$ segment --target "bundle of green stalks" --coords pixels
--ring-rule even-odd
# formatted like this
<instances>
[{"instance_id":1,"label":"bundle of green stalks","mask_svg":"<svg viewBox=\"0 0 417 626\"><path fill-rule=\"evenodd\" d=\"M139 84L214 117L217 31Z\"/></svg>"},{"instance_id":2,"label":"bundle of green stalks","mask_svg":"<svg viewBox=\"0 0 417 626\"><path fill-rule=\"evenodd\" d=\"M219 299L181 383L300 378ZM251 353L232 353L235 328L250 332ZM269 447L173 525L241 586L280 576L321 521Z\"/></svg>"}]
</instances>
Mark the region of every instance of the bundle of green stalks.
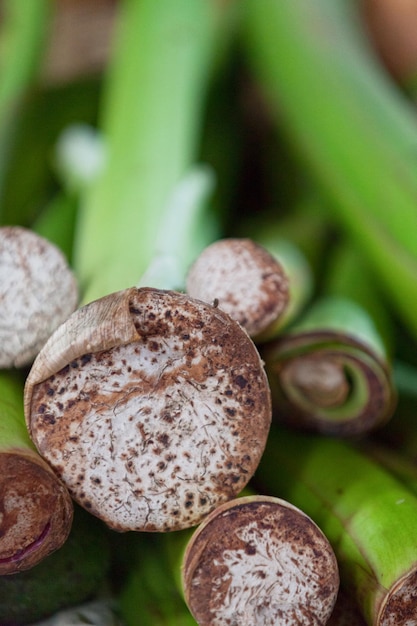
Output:
<instances>
[{"instance_id":1,"label":"bundle of green stalks","mask_svg":"<svg viewBox=\"0 0 417 626\"><path fill-rule=\"evenodd\" d=\"M406 459L415 459L415 379L409 366L416 365L417 187L414 158L417 145L417 111L375 54L359 6L352 0L247 0L227 3L202 0L123 0L113 6L111 41L107 38L94 74L50 83L45 70L55 9L49 2L4 2L0 56L0 227L28 229L59 249L79 288L76 303L65 288L57 303L69 306L53 328L40 323L45 334L27 358L16 357L0 374L1 452L0 594L8 611L12 586L19 598L0 623L23 626L38 619L116 623L125 626L202 626L229 623L393 626L417 623L416 480ZM35 296L39 280L28 271L30 257L23 253L23 270L31 279L22 296ZM74 547L78 513L82 513L85 533L81 547ZM8 255L0 292L8 294ZM7 327L20 349L23 332ZM260 323L259 303L266 309L266 320ZM263 496L246 496L247 486ZM24 330L36 323L31 314Z\"/></svg>"}]
</instances>

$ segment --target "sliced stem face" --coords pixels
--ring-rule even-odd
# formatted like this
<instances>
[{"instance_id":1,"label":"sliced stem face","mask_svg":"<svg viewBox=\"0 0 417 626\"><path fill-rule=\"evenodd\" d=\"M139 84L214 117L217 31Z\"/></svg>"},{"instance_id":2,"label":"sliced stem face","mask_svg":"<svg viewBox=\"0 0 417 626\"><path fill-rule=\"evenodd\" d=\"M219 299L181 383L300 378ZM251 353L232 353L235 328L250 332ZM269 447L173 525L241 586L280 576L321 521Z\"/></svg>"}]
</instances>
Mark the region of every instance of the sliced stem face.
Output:
<instances>
[{"instance_id":1,"label":"sliced stem face","mask_svg":"<svg viewBox=\"0 0 417 626\"><path fill-rule=\"evenodd\" d=\"M220 506L205 519L193 535L186 548L182 568L182 577L185 599L199 626L221 626L225 624L238 624L242 626L296 625L302 623L320 626L327 623L335 602L339 585L338 567L334 553L327 539L315 523L303 512L287 502L278 498L252 495L236 499Z\"/></svg>"},{"instance_id":2,"label":"sliced stem face","mask_svg":"<svg viewBox=\"0 0 417 626\"><path fill-rule=\"evenodd\" d=\"M0 575L12 574L31 568L60 547L66 540L72 526L73 504L67 490L48 465L38 454L29 438L25 423L22 407L23 395L23 385L8 373L2 372L0 376L0 552Z\"/></svg>"},{"instance_id":3,"label":"sliced stem face","mask_svg":"<svg viewBox=\"0 0 417 626\"><path fill-rule=\"evenodd\" d=\"M360 608L366 622L375 626L392 626L399 623L414 623L417 619L417 551L415 532L417 521L417 499L411 491L378 464L347 442L317 435L305 435L274 427L270 432L266 449L256 474L257 488L271 495L284 498L298 506L316 522L328 538L335 552L340 569L341 583Z\"/></svg>"},{"instance_id":4,"label":"sliced stem face","mask_svg":"<svg viewBox=\"0 0 417 626\"><path fill-rule=\"evenodd\" d=\"M76 308L78 301L78 291L76 279L63 254L55 245L28 229L16 226L5 226L0 229L0 296L2 304L0 318L0 368L20 367L31 364L41 348L52 333Z\"/></svg>"},{"instance_id":5,"label":"sliced stem face","mask_svg":"<svg viewBox=\"0 0 417 626\"><path fill-rule=\"evenodd\" d=\"M75 500L114 529L125 530L166 531L195 525L218 504L236 495L248 482L255 470L265 446L271 419L271 403L268 383L259 354L245 331L225 313L217 308L179 293L148 288L133 288L107 296L80 309L55 333L38 356L26 381L25 408L28 428L35 445L68 487Z\"/></svg>"},{"instance_id":6,"label":"sliced stem face","mask_svg":"<svg viewBox=\"0 0 417 626\"><path fill-rule=\"evenodd\" d=\"M266 335L285 312L289 302L289 281L282 264L261 246L248 238L230 238L219 240L204 248L189 270L186 282L187 291L191 296L210 303L217 302L219 307L242 325L253 338Z\"/></svg>"},{"instance_id":7,"label":"sliced stem face","mask_svg":"<svg viewBox=\"0 0 417 626\"><path fill-rule=\"evenodd\" d=\"M383 356L381 345L373 340L372 333L366 333L366 324L361 324L362 313L367 317L366 313L346 300L327 299L315 304L302 321L273 342L266 344L262 352L273 396L273 401L277 419L291 425L331 435L347 436L363 434L379 427L390 419L396 406L396 394L389 363Z\"/></svg>"},{"instance_id":8,"label":"sliced stem face","mask_svg":"<svg viewBox=\"0 0 417 626\"><path fill-rule=\"evenodd\" d=\"M36 452L30 450L14 449L0 453L0 487L2 512L0 527L1 536L0 545L0 575L16 573L31 568L63 545L71 528L72 518L72 501L65 486L59 481L47 463L43 461Z\"/></svg>"}]
</instances>

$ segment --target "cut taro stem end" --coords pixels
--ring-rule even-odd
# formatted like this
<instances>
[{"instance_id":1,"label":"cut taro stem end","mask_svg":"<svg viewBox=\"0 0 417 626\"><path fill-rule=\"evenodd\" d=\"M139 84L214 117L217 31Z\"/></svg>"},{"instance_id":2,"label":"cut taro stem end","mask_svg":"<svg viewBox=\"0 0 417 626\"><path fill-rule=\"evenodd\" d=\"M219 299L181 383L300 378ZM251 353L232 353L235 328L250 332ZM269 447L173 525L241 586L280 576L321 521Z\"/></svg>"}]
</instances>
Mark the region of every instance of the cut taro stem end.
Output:
<instances>
[{"instance_id":1,"label":"cut taro stem end","mask_svg":"<svg viewBox=\"0 0 417 626\"><path fill-rule=\"evenodd\" d=\"M133 287L92 302L77 310L53 335L38 356L26 380L25 411L28 429L37 448L67 486L76 501L115 530L169 531L193 526L218 505L232 498L244 488L256 470L265 447L271 420L271 403L269 387L259 354L253 342L239 324L218 308L175 291Z\"/></svg>"},{"instance_id":2,"label":"cut taro stem end","mask_svg":"<svg viewBox=\"0 0 417 626\"><path fill-rule=\"evenodd\" d=\"M187 293L206 302L218 302L218 306L241 324L255 341L261 335L266 336L285 312L289 302L289 289L288 278L282 264L260 245L248 238L227 238L215 242L205 248L192 265L187 275L186 284Z\"/></svg>"},{"instance_id":3,"label":"cut taro stem end","mask_svg":"<svg viewBox=\"0 0 417 626\"><path fill-rule=\"evenodd\" d=\"M396 405L397 396L392 376L390 361L371 318L363 308L348 298L324 296L312 305L296 323L275 340L264 345L261 351L265 364L271 388L276 419L293 427L339 436L353 436L362 435L382 426L391 418Z\"/></svg>"},{"instance_id":4,"label":"cut taro stem end","mask_svg":"<svg viewBox=\"0 0 417 626\"><path fill-rule=\"evenodd\" d=\"M78 301L78 291L76 279L63 254L55 245L28 229L18 226L5 226L0 228L0 296L2 304L0 315L0 368L22 367L31 364L39 351L51 334L76 308Z\"/></svg>"},{"instance_id":5,"label":"cut taro stem end","mask_svg":"<svg viewBox=\"0 0 417 626\"><path fill-rule=\"evenodd\" d=\"M338 566L332 547L320 529L305 513L288 502L275 497L250 495L235 499L220 506L205 519L192 536L186 547L182 567L182 580L185 599L199 626L219 626L225 624L237 624L244 626L279 624L283 625L312 624L322 625L326 623L334 607L339 587Z\"/></svg>"},{"instance_id":6,"label":"cut taro stem end","mask_svg":"<svg viewBox=\"0 0 417 626\"><path fill-rule=\"evenodd\" d=\"M0 377L0 545L0 575L14 574L32 567L63 545L71 529L73 512L72 500L67 490L48 465L38 454L28 436L21 406L24 388L9 373L1 372Z\"/></svg>"}]
</instances>

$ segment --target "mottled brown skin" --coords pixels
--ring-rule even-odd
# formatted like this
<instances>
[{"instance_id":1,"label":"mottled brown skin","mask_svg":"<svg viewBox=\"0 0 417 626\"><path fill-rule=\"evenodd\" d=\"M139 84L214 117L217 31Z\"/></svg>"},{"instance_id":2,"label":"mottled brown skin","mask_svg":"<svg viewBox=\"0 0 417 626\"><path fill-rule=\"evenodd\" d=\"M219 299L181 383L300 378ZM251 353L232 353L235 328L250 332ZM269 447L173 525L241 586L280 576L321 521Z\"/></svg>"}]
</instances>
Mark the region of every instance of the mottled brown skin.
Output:
<instances>
[{"instance_id":1,"label":"mottled brown skin","mask_svg":"<svg viewBox=\"0 0 417 626\"><path fill-rule=\"evenodd\" d=\"M26 396L27 417L32 438L38 449L66 484L76 501L116 530L169 531L194 525L220 503L233 497L243 489L255 471L265 446L271 419L271 403L268 382L257 350L245 331L225 313L209 305L176 292L143 288L128 290L126 294L130 322L134 327L133 340L110 348L80 355L54 374L34 386Z\"/></svg>"},{"instance_id":2,"label":"mottled brown skin","mask_svg":"<svg viewBox=\"0 0 417 626\"><path fill-rule=\"evenodd\" d=\"M69 534L71 528L73 515L73 504L68 492L49 467L35 452L18 450L0 453L0 575L14 574L32 567L63 545Z\"/></svg>"},{"instance_id":3,"label":"mottled brown skin","mask_svg":"<svg viewBox=\"0 0 417 626\"><path fill-rule=\"evenodd\" d=\"M221 624L227 626L251 626L254 622L258 626L274 624L288 625L305 624L324 626L334 607L339 585L338 567L332 548L318 527L303 513L282 500L266 496L248 496L236 499L220 507L206 518L187 545L182 566L182 578L185 597L191 612L200 626L209 626ZM225 605L233 605L233 594L239 597L234 611ZM240 576L233 576L239 568L244 573ZM234 563L237 569L229 568L230 563Z\"/></svg>"},{"instance_id":4,"label":"mottled brown skin","mask_svg":"<svg viewBox=\"0 0 417 626\"><path fill-rule=\"evenodd\" d=\"M0 369L31 365L39 351L56 328L75 310L78 300L78 288L75 276L61 250L47 240L29 229L18 226L2 226L0 230Z\"/></svg>"},{"instance_id":5,"label":"mottled brown skin","mask_svg":"<svg viewBox=\"0 0 417 626\"><path fill-rule=\"evenodd\" d=\"M417 624L417 571L415 569L407 573L388 591L380 608L376 622L377 626L388 626L407 625Z\"/></svg>"},{"instance_id":6,"label":"mottled brown skin","mask_svg":"<svg viewBox=\"0 0 417 626\"><path fill-rule=\"evenodd\" d=\"M192 296L209 303L216 301L219 307L240 323L252 338L268 336L268 332L285 312L289 302L289 282L284 268L279 261L260 245L248 238L227 238L215 242L203 250L191 267L187 276L187 292Z\"/></svg>"}]
</instances>

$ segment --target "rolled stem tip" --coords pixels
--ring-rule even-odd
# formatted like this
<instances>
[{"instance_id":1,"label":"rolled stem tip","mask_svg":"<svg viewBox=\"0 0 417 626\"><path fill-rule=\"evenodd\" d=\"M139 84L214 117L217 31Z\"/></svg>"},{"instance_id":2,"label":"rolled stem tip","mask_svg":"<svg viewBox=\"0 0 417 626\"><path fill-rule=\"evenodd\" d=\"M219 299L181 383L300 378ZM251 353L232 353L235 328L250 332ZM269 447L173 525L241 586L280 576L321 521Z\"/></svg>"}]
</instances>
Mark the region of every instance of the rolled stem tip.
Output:
<instances>
[{"instance_id":1,"label":"rolled stem tip","mask_svg":"<svg viewBox=\"0 0 417 626\"><path fill-rule=\"evenodd\" d=\"M337 562L328 540L316 524L304 512L285 501L271 496L245 496L221 505L205 519L195 532L187 545L182 566L182 581L185 599L199 626L222 626L226 624L245 626L297 625L301 624L322 625L326 624L335 604L339 586L339 576Z\"/></svg>"},{"instance_id":2,"label":"rolled stem tip","mask_svg":"<svg viewBox=\"0 0 417 626\"><path fill-rule=\"evenodd\" d=\"M261 354L265 362L273 397L273 403L278 421L294 427L330 435L349 437L368 433L382 426L393 416L397 397L388 363L383 360L363 343L350 336L330 330L316 330L284 335L267 345Z\"/></svg>"}]
</instances>

